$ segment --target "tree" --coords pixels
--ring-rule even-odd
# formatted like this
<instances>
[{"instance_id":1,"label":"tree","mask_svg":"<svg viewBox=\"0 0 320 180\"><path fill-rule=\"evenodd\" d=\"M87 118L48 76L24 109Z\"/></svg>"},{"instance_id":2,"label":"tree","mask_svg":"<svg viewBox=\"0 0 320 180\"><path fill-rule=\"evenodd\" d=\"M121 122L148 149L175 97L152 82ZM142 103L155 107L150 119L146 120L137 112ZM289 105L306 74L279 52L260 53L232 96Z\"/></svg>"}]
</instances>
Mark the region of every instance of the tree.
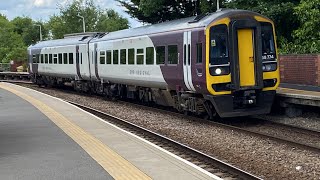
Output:
<instances>
[{"instance_id":1,"label":"tree","mask_svg":"<svg viewBox=\"0 0 320 180\"><path fill-rule=\"evenodd\" d=\"M14 59L15 60L26 60L26 48L27 48L22 39L21 35L20 35L14 31L14 26L4 15L0 15L0 62L5 63L7 63Z\"/></svg>"},{"instance_id":2,"label":"tree","mask_svg":"<svg viewBox=\"0 0 320 180\"><path fill-rule=\"evenodd\" d=\"M300 24L297 17L294 13L294 8L298 5L300 0L231 0L226 6L229 8L233 8L249 10L259 13L266 16L274 21L276 28L276 32L278 37L278 41L281 47L287 42L292 42L293 40L292 34L294 30L298 28Z\"/></svg>"},{"instance_id":3,"label":"tree","mask_svg":"<svg viewBox=\"0 0 320 180\"><path fill-rule=\"evenodd\" d=\"M101 14L101 15L96 26L96 31L105 32L110 32L129 28L127 19L121 17L118 13L111 9L109 10L107 10Z\"/></svg>"},{"instance_id":4,"label":"tree","mask_svg":"<svg viewBox=\"0 0 320 180\"><path fill-rule=\"evenodd\" d=\"M82 19L78 15L84 16L85 20L85 27L87 32L100 31L104 32L108 30L113 30L111 31L118 30L128 28L128 20L122 17L113 10L103 10L98 6L94 4L93 0L75 0L71 3L64 7L60 5L59 10L60 8L60 13L51 17L48 23L50 29L54 38L62 38L66 34L83 32Z\"/></svg>"},{"instance_id":5,"label":"tree","mask_svg":"<svg viewBox=\"0 0 320 180\"><path fill-rule=\"evenodd\" d=\"M303 0L295 9L295 15L297 15L301 25L298 29L294 31L293 35L295 39L295 46L290 47L294 47L293 52L295 51L299 53L319 53L320 51L320 33L319 29L320 25L320 0Z\"/></svg>"},{"instance_id":6,"label":"tree","mask_svg":"<svg viewBox=\"0 0 320 180\"><path fill-rule=\"evenodd\" d=\"M14 32L15 32L22 36L24 43L28 46L32 44L34 44L38 41L40 41L40 35L39 30L40 30L38 25L41 25L41 27L43 39L46 39L48 35L48 30L45 25L45 24L39 21L36 22L31 19L32 18L26 17L15 17L11 22L14 26Z\"/></svg>"},{"instance_id":7,"label":"tree","mask_svg":"<svg viewBox=\"0 0 320 180\"><path fill-rule=\"evenodd\" d=\"M125 0L116 0L127 9L127 13L133 17L141 21L153 24L176 19L193 16L197 14L212 12L216 11L216 0L199 0L195 1L191 0L156 0L158 1L152 0L133 0L129 1ZM228 0L221 0L222 7Z\"/></svg>"}]
</instances>

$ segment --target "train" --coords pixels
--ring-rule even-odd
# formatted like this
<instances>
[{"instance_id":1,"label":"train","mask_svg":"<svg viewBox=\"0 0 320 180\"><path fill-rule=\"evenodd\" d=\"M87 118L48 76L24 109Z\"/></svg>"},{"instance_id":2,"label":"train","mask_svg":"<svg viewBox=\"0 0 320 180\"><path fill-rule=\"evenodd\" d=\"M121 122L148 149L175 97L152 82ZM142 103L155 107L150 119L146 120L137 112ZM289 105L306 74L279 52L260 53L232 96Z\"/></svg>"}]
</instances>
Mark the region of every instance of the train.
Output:
<instances>
[{"instance_id":1,"label":"train","mask_svg":"<svg viewBox=\"0 0 320 180\"><path fill-rule=\"evenodd\" d=\"M262 114L266 114L270 112L280 80L279 75L279 67L274 23L268 18L262 15L251 11L232 9L224 9L213 13L200 15L192 17L112 32L102 32L80 33L67 35L62 39L43 41L28 47L28 60L29 70L34 83L43 86L60 86L66 83L71 84L76 91L87 93L94 93L113 98L123 98L146 103L150 103L174 108L178 111L197 115L212 119L218 116L224 118Z\"/></svg>"}]
</instances>

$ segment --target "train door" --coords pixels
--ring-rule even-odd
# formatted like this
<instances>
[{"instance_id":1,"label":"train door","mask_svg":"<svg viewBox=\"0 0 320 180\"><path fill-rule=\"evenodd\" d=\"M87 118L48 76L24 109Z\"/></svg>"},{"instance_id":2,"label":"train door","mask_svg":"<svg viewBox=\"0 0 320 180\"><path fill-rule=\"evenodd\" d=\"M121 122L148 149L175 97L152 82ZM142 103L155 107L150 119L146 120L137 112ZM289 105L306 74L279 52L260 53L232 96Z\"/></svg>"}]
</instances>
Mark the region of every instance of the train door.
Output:
<instances>
[{"instance_id":1,"label":"train door","mask_svg":"<svg viewBox=\"0 0 320 180\"><path fill-rule=\"evenodd\" d=\"M240 75L240 87L255 86L255 75L254 54L254 30L252 29L239 29L237 30L238 42L239 61Z\"/></svg>"},{"instance_id":2,"label":"train door","mask_svg":"<svg viewBox=\"0 0 320 180\"><path fill-rule=\"evenodd\" d=\"M184 32L183 45L183 76L185 85L189 91L195 91L195 89L193 85L192 79L191 56L191 42L192 44L191 37L191 31L187 31L189 32Z\"/></svg>"},{"instance_id":3,"label":"train door","mask_svg":"<svg viewBox=\"0 0 320 180\"><path fill-rule=\"evenodd\" d=\"M79 45L77 45L76 48L76 62L75 60L76 64L76 70L77 76L78 78L76 79L82 79L82 77L80 71L80 56L79 49Z\"/></svg>"},{"instance_id":4,"label":"train door","mask_svg":"<svg viewBox=\"0 0 320 180\"><path fill-rule=\"evenodd\" d=\"M263 88L263 76L262 67L261 28L260 23L254 20L236 20L231 23L231 27L230 31L232 32L231 36L232 52L233 63L231 63L232 67L232 79L235 90L258 89Z\"/></svg>"},{"instance_id":5,"label":"train door","mask_svg":"<svg viewBox=\"0 0 320 180\"><path fill-rule=\"evenodd\" d=\"M77 75L79 70L80 77L87 80L90 79L90 65L88 55L88 45L86 44L81 45L77 46L76 57L76 61L77 73Z\"/></svg>"}]
</instances>

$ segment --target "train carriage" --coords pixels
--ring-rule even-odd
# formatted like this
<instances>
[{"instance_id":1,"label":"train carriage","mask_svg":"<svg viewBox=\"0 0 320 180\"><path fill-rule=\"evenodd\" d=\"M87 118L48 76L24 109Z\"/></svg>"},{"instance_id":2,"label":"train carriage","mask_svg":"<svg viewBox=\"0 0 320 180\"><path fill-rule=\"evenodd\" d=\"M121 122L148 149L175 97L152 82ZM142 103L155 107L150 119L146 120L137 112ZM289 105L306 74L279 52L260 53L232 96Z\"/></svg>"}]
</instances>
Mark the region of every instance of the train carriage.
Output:
<instances>
[{"instance_id":1,"label":"train carriage","mask_svg":"<svg viewBox=\"0 0 320 180\"><path fill-rule=\"evenodd\" d=\"M80 78L73 78L72 82L78 85L74 88L90 89L95 92L109 96L123 97L175 107L178 111L190 112L198 114L206 114L212 118L217 114L223 117L228 117L258 114L264 114L269 112L275 95L275 91L279 83L279 72L276 48L274 26L271 20L256 13L242 10L222 10L214 13L147 26L108 33L109 34L99 34L87 41L88 49L88 64L81 66L78 70L80 74L89 68L90 74L90 79ZM57 72L61 70L57 66ZM41 71L35 74L45 73Z\"/></svg>"}]
</instances>

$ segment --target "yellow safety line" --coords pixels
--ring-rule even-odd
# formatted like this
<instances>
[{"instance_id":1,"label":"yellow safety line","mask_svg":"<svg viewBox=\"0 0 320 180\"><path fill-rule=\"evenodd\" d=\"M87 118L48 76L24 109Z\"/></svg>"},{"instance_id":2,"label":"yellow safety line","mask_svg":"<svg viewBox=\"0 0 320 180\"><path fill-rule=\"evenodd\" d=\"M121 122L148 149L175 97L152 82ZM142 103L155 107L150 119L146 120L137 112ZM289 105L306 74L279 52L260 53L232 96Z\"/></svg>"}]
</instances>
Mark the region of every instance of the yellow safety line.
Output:
<instances>
[{"instance_id":1,"label":"yellow safety line","mask_svg":"<svg viewBox=\"0 0 320 180\"><path fill-rule=\"evenodd\" d=\"M0 83L0 88L4 89L11 92L24 99L33 105L43 113L60 128L70 137L77 143L96 161L116 180L128 180L132 179L133 180L137 179L142 180L151 178L141 171L136 167L119 155L104 144L96 138L88 133L84 130L66 118L64 116L42 102L24 93L11 88L4 85Z\"/></svg>"}]
</instances>

